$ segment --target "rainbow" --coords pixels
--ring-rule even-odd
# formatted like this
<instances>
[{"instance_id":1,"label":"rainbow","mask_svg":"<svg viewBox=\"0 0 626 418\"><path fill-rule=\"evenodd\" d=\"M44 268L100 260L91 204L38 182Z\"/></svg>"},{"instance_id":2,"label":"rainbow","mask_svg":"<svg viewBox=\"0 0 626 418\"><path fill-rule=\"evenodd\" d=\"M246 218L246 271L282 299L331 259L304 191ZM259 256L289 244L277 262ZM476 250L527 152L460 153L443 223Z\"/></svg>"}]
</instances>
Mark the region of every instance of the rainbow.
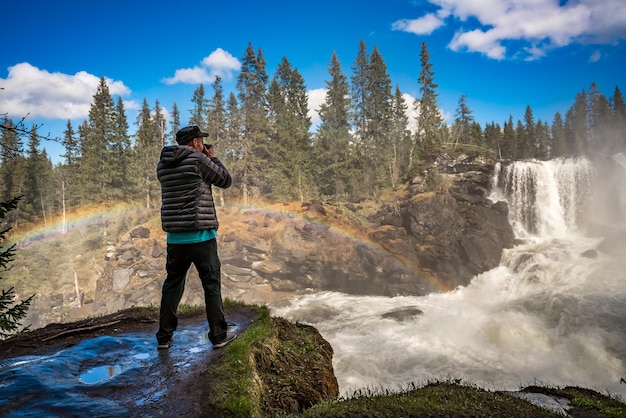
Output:
<instances>
[{"instance_id":1,"label":"rainbow","mask_svg":"<svg viewBox=\"0 0 626 418\"><path fill-rule=\"evenodd\" d=\"M366 234L351 229L344 226L309 217L282 204L230 204L224 207L240 211L254 211L265 215L280 216L284 221L293 222L300 220L306 222L313 227L354 243L356 245L364 246L373 251L397 262L404 268L427 280L433 290L446 293L452 289L437 277L424 271L414 260L394 254L380 244L371 240ZM10 241L17 243L22 247L44 239L61 236L68 231L87 226L104 218L114 216L128 211L142 209L138 206L126 203L117 203L83 207L68 214L65 220L65 233L63 220L61 216L57 216L26 231L20 231L10 236Z\"/></svg>"},{"instance_id":2,"label":"rainbow","mask_svg":"<svg viewBox=\"0 0 626 418\"><path fill-rule=\"evenodd\" d=\"M77 228L81 228L107 217L133 210L139 209L139 206L126 203L118 203L114 204L105 204L94 206L85 206L66 214L65 223L62 216L55 216L44 222L43 220L31 228L24 230L17 229L16 232L12 231L8 238L10 242L18 243L20 247L24 247L41 240L58 236L61 236L70 231Z\"/></svg>"},{"instance_id":3,"label":"rainbow","mask_svg":"<svg viewBox=\"0 0 626 418\"><path fill-rule=\"evenodd\" d=\"M265 214L282 216L283 220L294 222L297 220L302 220L314 227L355 243L355 245L362 245L388 258L392 258L406 269L427 280L432 289L442 293L452 291L451 287L433 274L430 274L419 266L416 261L391 252L379 243L373 241L365 234L361 232L355 231L344 226L331 223L318 219L312 218L292 209L286 209L286 207L280 204L258 205L260 204L249 205L235 204L227 207L233 207L241 211L254 211Z\"/></svg>"}]
</instances>

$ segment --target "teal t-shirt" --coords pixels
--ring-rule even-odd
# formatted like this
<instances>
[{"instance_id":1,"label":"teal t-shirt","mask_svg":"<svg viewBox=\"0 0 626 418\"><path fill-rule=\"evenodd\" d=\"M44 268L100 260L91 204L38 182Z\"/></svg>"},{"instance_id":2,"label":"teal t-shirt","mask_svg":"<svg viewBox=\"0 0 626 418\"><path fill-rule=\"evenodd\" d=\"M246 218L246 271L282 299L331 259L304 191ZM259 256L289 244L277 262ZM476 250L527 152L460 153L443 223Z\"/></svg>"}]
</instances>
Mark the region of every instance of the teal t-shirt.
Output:
<instances>
[{"instance_id":1,"label":"teal t-shirt","mask_svg":"<svg viewBox=\"0 0 626 418\"><path fill-rule=\"evenodd\" d=\"M217 238L217 232L214 228L209 230L204 230L185 232L167 232L167 244L189 244L198 243Z\"/></svg>"}]
</instances>

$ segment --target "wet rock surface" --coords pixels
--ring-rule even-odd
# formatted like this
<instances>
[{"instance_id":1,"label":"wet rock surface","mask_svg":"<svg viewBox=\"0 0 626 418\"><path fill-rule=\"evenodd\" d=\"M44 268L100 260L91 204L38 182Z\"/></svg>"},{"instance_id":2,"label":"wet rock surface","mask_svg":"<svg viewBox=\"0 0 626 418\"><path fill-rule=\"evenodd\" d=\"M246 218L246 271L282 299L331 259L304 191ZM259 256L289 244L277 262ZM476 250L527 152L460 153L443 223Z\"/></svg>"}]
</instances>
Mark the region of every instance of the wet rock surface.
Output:
<instances>
[{"instance_id":1,"label":"wet rock surface","mask_svg":"<svg viewBox=\"0 0 626 418\"><path fill-rule=\"evenodd\" d=\"M157 312L127 311L116 314L68 324L54 324L8 341L0 342L0 378L3 394L0 400L0 416L184 416L201 411L208 412L209 405L202 405L202 393L207 390L207 378L203 375L220 357L222 351L213 349L206 335L208 327L202 315L183 316L170 350L157 350L155 337ZM231 332L244 332L256 316L253 311L240 307L226 309Z\"/></svg>"}]
</instances>

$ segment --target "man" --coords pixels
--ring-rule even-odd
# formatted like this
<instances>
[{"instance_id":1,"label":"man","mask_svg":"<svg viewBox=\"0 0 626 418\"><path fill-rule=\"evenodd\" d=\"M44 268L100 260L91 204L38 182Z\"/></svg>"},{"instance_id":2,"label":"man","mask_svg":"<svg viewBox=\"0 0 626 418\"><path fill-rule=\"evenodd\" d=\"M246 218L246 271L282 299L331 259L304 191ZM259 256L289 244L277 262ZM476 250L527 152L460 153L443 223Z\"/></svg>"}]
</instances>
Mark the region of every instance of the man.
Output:
<instances>
[{"instance_id":1,"label":"man","mask_svg":"<svg viewBox=\"0 0 626 418\"><path fill-rule=\"evenodd\" d=\"M167 276L162 288L159 329L156 335L158 349L168 349L178 324L177 309L184 291L186 273L193 262L197 270L204 290L206 314L210 330L208 336L214 348L221 348L236 338L237 334L228 333L223 308L221 292L221 264L217 252L216 233L219 226L212 193L212 185L222 188L230 187L232 180L228 171L214 154L214 148L210 145L205 146L202 139L209 135L200 130L198 126L189 126L179 130L176 135L177 145L166 146L162 149L160 159L157 166L157 175L161 184L162 194L161 220L163 229L167 234L167 253L166 268Z\"/></svg>"}]
</instances>

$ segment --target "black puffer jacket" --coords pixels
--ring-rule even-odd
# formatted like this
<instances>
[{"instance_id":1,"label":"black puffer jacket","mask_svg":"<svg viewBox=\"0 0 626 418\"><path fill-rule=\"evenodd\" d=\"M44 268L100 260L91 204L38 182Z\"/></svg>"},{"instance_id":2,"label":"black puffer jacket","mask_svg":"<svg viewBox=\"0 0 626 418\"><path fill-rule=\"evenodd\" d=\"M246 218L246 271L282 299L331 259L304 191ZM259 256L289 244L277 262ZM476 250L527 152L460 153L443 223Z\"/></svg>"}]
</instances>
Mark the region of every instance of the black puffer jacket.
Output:
<instances>
[{"instance_id":1,"label":"black puffer jacket","mask_svg":"<svg viewBox=\"0 0 626 418\"><path fill-rule=\"evenodd\" d=\"M200 230L217 229L219 225L213 199L211 184L224 189L230 187L232 180L228 171L217 158L210 158L186 145L173 145L164 147L161 152L160 160L157 166L157 175L161 184L162 194L161 219L163 230L167 232L183 232Z\"/></svg>"}]
</instances>

